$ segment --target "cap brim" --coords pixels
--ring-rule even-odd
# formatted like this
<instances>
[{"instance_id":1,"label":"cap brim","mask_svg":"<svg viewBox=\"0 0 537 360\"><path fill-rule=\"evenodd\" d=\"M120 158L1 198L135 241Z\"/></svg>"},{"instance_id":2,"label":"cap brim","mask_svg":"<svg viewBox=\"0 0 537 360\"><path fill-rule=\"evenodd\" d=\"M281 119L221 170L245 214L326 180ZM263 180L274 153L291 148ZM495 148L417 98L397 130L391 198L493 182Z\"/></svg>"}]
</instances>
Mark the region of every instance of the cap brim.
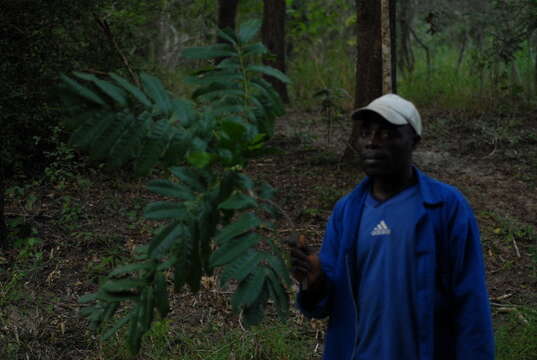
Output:
<instances>
[{"instance_id":1,"label":"cap brim","mask_svg":"<svg viewBox=\"0 0 537 360\"><path fill-rule=\"evenodd\" d=\"M380 108L373 109L368 107L364 107L354 111L351 115L352 120L360 120L361 115L368 112L372 112L377 114L390 123L397 125L404 125L409 124L406 119L396 112Z\"/></svg>"}]
</instances>

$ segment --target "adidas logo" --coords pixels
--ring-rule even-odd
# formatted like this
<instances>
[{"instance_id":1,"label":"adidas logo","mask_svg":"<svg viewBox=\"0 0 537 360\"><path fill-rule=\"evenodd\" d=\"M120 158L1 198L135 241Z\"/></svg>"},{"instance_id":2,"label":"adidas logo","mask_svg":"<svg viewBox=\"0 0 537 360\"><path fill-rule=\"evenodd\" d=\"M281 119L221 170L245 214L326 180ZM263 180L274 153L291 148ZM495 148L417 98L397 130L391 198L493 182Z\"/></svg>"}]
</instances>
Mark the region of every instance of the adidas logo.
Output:
<instances>
[{"instance_id":1,"label":"adidas logo","mask_svg":"<svg viewBox=\"0 0 537 360\"><path fill-rule=\"evenodd\" d=\"M391 232L390 228L387 226L384 220L383 220L378 224L377 224L371 233L372 236L385 235L389 235Z\"/></svg>"}]
</instances>

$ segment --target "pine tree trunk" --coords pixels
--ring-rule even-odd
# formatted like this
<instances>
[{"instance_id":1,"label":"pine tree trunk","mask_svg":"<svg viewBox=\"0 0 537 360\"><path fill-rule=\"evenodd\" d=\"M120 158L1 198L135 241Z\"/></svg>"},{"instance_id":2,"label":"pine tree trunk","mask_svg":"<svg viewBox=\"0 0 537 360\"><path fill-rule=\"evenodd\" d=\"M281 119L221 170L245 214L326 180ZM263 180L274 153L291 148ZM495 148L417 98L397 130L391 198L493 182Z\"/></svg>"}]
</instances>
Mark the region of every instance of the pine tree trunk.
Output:
<instances>
[{"instance_id":1,"label":"pine tree trunk","mask_svg":"<svg viewBox=\"0 0 537 360\"><path fill-rule=\"evenodd\" d=\"M262 39L265 46L274 57L271 56L264 59L264 63L279 70L284 73L286 72L285 39L285 27L286 5L285 0L264 0L263 20L262 29ZM270 82L285 103L289 103L289 98L286 84L272 77L266 77L266 80Z\"/></svg>"},{"instance_id":2,"label":"pine tree trunk","mask_svg":"<svg viewBox=\"0 0 537 360\"><path fill-rule=\"evenodd\" d=\"M395 32L394 27L395 24L394 19L394 9L395 1L391 0L381 0L381 44L382 52L383 84L383 88L382 92L383 94L396 92L396 80L395 57L396 52L393 45Z\"/></svg>"},{"instance_id":3,"label":"pine tree trunk","mask_svg":"<svg viewBox=\"0 0 537 360\"><path fill-rule=\"evenodd\" d=\"M382 95L383 89L383 67L381 45L381 3L377 0L356 0L357 20L357 53L356 76L356 87L354 107L357 108L364 106L376 98ZM343 156L343 161L350 161L356 157L356 148L355 143L358 136L358 128L357 123L353 121L352 132Z\"/></svg>"},{"instance_id":4,"label":"pine tree trunk","mask_svg":"<svg viewBox=\"0 0 537 360\"><path fill-rule=\"evenodd\" d=\"M392 83L392 87L391 91L394 93L397 93L397 41L396 33L397 35L396 20L396 0L387 0L389 3L389 14L387 15L389 18L390 56L391 79Z\"/></svg>"}]
</instances>

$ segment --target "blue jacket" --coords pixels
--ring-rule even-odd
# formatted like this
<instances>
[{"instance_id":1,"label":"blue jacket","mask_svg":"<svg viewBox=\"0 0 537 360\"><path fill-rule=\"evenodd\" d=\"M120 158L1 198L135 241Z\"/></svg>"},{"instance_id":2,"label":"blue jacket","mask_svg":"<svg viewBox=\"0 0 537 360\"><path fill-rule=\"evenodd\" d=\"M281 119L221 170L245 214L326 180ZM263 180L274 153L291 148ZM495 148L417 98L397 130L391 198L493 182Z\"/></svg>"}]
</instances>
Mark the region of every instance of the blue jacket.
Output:
<instances>
[{"instance_id":1,"label":"blue jacket","mask_svg":"<svg viewBox=\"0 0 537 360\"><path fill-rule=\"evenodd\" d=\"M494 360L494 344L489 301L485 281L484 266L477 224L469 204L456 188L433 179L416 169L419 190L424 203L417 217L416 228L417 303L418 341L419 360ZM329 220L320 254L321 266L327 280L328 295L313 307L306 309L302 300L303 292L298 292L297 305L307 317L320 318L329 317L325 343L324 360L351 360L357 339L356 330L358 322L356 304L356 241L364 202L371 180L367 178L350 193L338 201ZM434 325L439 322L452 324L442 328Z\"/></svg>"}]
</instances>

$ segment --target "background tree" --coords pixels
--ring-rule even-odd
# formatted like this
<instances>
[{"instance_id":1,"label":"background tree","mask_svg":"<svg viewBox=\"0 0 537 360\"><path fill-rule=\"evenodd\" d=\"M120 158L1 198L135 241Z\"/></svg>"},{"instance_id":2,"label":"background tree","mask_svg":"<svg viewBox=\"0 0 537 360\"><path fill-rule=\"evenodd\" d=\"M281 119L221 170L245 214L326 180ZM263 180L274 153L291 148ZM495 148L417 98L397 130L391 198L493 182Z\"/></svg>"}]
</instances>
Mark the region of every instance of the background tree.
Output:
<instances>
[{"instance_id":1,"label":"background tree","mask_svg":"<svg viewBox=\"0 0 537 360\"><path fill-rule=\"evenodd\" d=\"M396 53L397 55L396 46L396 42L395 17L396 13L394 0L381 0L381 37L382 51L383 73L383 93L396 93Z\"/></svg>"},{"instance_id":2,"label":"background tree","mask_svg":"<svg viewBox=\"0 0 537 360\"><path fill-rule=\"evenodd\" d=\"M285 32L286 10L286 5L285 0L264 0L262 31L262 39L264 44L273 56L268 56L264 59L264 63L279 70L286 74L286 49ZM275 78L267 77L266 80L270 82L279 94L282 99L285 103L289 103L289 96L287 91L287 87L285 83Z\"/></svg>"},{"instance_id":3,"label":"background tree","mask_svg":"<svg viewBox=\"0 0 537 360\"><path fill-rule=\"evenodd\" d=\"M217 24L219 29L223 29L228 28L234 31L235 27L235 22L239 0L218 0L218 22ZM222 39L218 38L219 43L224 41Z\"/></svg>"},{"instance_id":4,"label":"background tree","mask_svg":"<svg viewBox=\"0 0 537 360\"><path fill-rule=\"evenodd\" d=\"M366 105L374 99L382 95L383 87L383 67L381 45L381 2L374 0L356 0L357 22L357 49L356 72L356 87L354 99L354 107L358 108ZM358 136L358 127L356 122L353 122L351 134L348 145L343 156L343 160L351 160L355 155L355 142Z\"/></svg>"},{"instance_id":5,"label":"background tree","mask_svg":"<svg viewBox=\"0 0 537 360\"><path fill-rule=\"evenodd\" d=\"M7 227L5 219L4 210L4 205L5 183L2 166L0 169L0 249L7 247Z\"/></svg>"},{"instance_id":6,"label":"background tree","mask_svg":"<svg viewBox=\"0 0 537 360\"><path fill-rule=\"evenodd\" d=\"M410 31L414 18L414 8L412 0L398 0L397 15L397 26L398 30L397 35L397 39L398 67L407 71L413 71L415 59L412 51L411 42Z\"/></svg>"}]
</instances>

